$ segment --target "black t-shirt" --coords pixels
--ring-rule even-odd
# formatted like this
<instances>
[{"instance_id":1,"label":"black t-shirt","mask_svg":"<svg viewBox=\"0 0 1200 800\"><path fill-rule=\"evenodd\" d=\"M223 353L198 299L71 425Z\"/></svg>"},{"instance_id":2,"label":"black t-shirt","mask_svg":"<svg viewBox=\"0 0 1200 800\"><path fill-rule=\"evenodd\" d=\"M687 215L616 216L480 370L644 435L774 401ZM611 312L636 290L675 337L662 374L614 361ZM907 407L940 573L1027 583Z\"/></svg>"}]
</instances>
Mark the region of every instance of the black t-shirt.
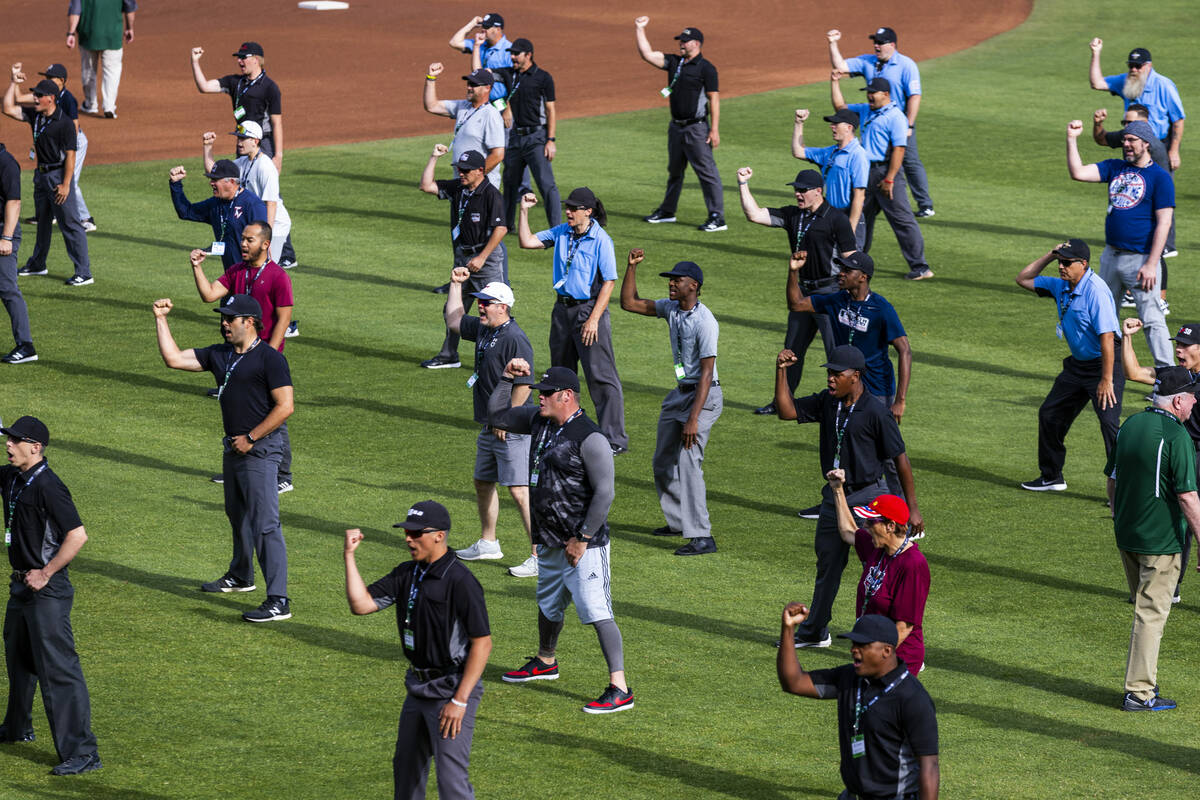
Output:
<instances>
[{"instance_id":1,"label":"black t-shirt","mask_svg":"<svg viewBox=\"0 0 1200 800\"><path fill-rule=\"evenodd\" d=\"M767 209L772 227L783 228L787 234L788 254L802 250L808 253L807 261L799 276L799 280L817 280L830 277L834 274L832 258L843 252L857 250L854 233L844 212L824 202L813 212L803 211L795 206Z\"/></svg>"},{"instance_id":2,"label":"black t-shirt","mask_svg":"<svg viewBox=\"0 0 1200 800\"><path fill-rule=\"evenodd\" d=\"M57 98L58 105L63 111L73 122L78 119L78 104L77 100L69 90L63 88L60 92Z\"/></svg>"},{"instance_id":3,"label":"black t-shirt","mask_svg":"<svg viewBox=\"0 0 1200 800\"><path fill-rule=\"evenodd\" d=\"M292 385L288 363L282 354L259 339L253 348L241 354L235 353L231 344L224 343L194 350L201 366L212 373L222 385L220 400L225 436L245 435L266 418L275 405L270 392L278 388Z\"/></svg>"},{"instance_id":4,"label":"black t-shirt","mask_svg":"<svg viewBox=\"0 0 1200 800\"><path fill-rule=\"evenodd\" d=\"M11 531L11 546L7 548L10 563L15 570L42 569L57 553L67 533L82 525L81 521L68 489L44 460L23 473L11 464L0 467L0 493L3 499L5 528Z\"/></svg>"},{"instance_id":5,"label":"black t-shirt","mask_svg":"<svg viewBox=\"0 0 1200 800\"><path fill-rule=\"evenodd\" d=\"M672 119L683 120L706 117L709 112L706 92L718 92L718 74L715 66L700 54L680 67L682 56L675 54L665 54L663 68L668 74L668 85L671 89L669 100Z\"/></svg>"},{"instance_id":6,"label":"black t-shirt","mask_svg":"<svg viewBox=\"0 0 1200 800\"><path fill-rule=\"evenodd\" d=\"M794 400L798 423L820 422L820 461L823 474L838 467L846 471L846 483L852 488L875 482L882 475L883 463L905 452L905 446L897 424L889 409L882 400L864 390L850 411L827 390ZM838 452L839 430L841 431L840 460L835 467L834 460Z\"/></svg>"},{"instance_id":7,"label":"black t-shirt","mask_svg":"<svg viewBox=\"0 0 1200 800\"><path fill-rule=\"evenodd\" d=\"M933 702L915 675L909 674L901 680L908 669L901 663L896 669L879 679L861 678L856 675L852 664L808 673L822 699L837 699L842 779L848 791L867 800L875 798L896 798L918 793L920 780L919 757L939 754L936 714ZM859 757L853 757L851 746L857 698L868 709L859 714L859 732L863 737L865 753Z\"/></svg>"},{"instance_id":8,"label":"black t-shirt","mask_svg":"<svg viewBox=\"0 0 1200 800\"><path fill-rule=\"evenodd\" d=\"M487 406L488 400L499 381L508 362L514 358L523 358L530 364L531 374L538 374L533 366L533 351L528 337L513 319L496 329L484 327L478 317L466 315L460 320L460 334L462 339L476 342L474 375L476 379L473 386L474 420L482 425L488 422ZM533 404L532 394L526 404Z\"/></svg>"},{"instance_id":9,"label":"black t-shirt","mask_svg":"<svg viewBox=\"0 0 1200 800\"><path fill-rule=\"evenodd\" d=\"M264 73L252 81L243 75L226 75L218 80L222 92L230 96L236 122L252 121L260 124L265 136L269 137L272 131L269 115L281 115L281 94L277 84ZM238 117L238 107L244 108L244 116Z\"/></svg>"},{"instance_id":10,"label":"black t-shirt","mask_svg":"<svg viewBox=\"0 0 1200 800\"><path fill-rule=\"evenodd\" d=\"M0 143L0 209L7 201L20 199L21 195L20 188L20 166L14 157L5 149L4 145ZM0 218L0 234L3 226L2 218Z\"/></svg>"},{"instance_id":11,"label":"black t-shirt","mask_svg":"<svg viewBox=\"0 0 1200 800\"><path fill-rule=\"evenodd\" d=\"M455 246L468 247L478 247L486 244L492 233L494 227L504 224L505 217L503 199L499 191L487 180L482 181L470 194L456 177L455 179L437 181L439 199L450 200L450 223L452 231L459 226L458 236L454 240Z\"/></svg>"},{"instance_id":12,"label":"black t-shirt","mask_svg":"<svg viewBox=\"0 0 1200 800\"><path fill-rule=\"evenodd\" d=\"M451 550L429 566L413 560L399 565L387 575L368 586L368 592L381 610L395 604L398 629L405 655L416 668L449 670L464 663L470 648L470 639L490 635L490 626L482 587L471 571L456 558L455 551ZM409 647L405 638L406 618L414 582L416 591L408 626L413 634L413 646Z\"/></svg>"},{"instance_id":13,"label":"black t-shirt","mask_svg":"<svg viewBox=\"0 0 1200 800\"><path fill-rule=\"evenodd\" d=\"M523 73L513 69L504 71L503 79L509 94L509 105L512 110L514 127L525 128L542 126L546 124L545 102L556 102L554 82L552 76L534 63Z\"/></svg>"},{"instance_id":14,"label":"black t-shirt","mask_svg":"<svg viewBox=\"0 0 1200 800\"><path fill-rule=\"evenodd\" d=\"M61 165L66 157L66 152L76 150L76 130L73 122L60 107L48 118L29 108L23 108L24 119L31 125L38 166Z\"/></svg>"}]
</instances>

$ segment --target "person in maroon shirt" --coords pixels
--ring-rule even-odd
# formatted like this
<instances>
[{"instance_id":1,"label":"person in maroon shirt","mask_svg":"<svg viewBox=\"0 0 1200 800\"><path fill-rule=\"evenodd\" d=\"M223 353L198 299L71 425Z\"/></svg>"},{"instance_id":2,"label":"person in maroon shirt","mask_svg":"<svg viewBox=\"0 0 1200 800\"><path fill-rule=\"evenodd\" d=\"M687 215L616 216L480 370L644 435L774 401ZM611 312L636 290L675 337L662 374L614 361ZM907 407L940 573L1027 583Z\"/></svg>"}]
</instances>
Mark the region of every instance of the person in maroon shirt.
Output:
<instances>
[{"instance_id":1,"label":"person in maroon shirt","mask_svg":"<svg viewBox=\"0 0 1200 800\"><path fill-rule=\"evenodd\" d=\"M925 651L922 622L931 583L929 565L908 531L909 509L904 500L894 495L881 495L867 505L854 507L854 514L866 521L865 529L859 527L845 499L843 470L835 469L826 475L833 493L839 532L843 540L854 548L864 567L856 594L856 617L879 613L896 623L898 637L897 654L914 676L923 669Z\"/></svg>"}]
</instances>

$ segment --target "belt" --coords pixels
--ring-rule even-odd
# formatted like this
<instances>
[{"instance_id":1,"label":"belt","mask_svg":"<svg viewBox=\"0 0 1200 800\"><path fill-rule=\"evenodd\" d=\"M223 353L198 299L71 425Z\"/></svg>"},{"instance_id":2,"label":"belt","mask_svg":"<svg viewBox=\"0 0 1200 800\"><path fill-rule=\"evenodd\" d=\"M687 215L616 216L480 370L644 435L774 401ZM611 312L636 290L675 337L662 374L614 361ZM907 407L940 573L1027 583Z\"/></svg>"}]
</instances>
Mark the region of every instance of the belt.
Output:
<instances>
[{"instance_id":1,"label":"belt","mask_svg":"<svg viewBox=\"0 0 1200 800\"><path fill-rule=\"evenodd\" d=\"M837 284L837 279L833 277L829 277L816 280L806 280L800 281L801 288L807 291L823 288Z\"/></svg>"},{"instance_id":2,"label":"belt","mask_svg":"<svg viewBox=\"0 0 1200 800\"><path fill-rule=\"evenodd\" d=\"M481 251L486 246L484 245L465 246L456 244L455 248L467 254L473 255Z\"/></svg>"},{"instance_id":3,"label":"belt","mask_svg":"<svg viewBox=\"0 0 1200 800\"><path fill-rule=\"evenodd\" d=\"M872 166L886 166L888 162L885 160L881 160L879 161L871 161L870 164Z\"/></svg>"},{"instance_id":4,"label":"belt","mask_svg":"<svg viewBox=\"0 0 1200 800\"><path fill-rule=\"evenodd\" d=\"M686 393L691 392L696 390L698 384L692 383L678 383L676 388L681 392ZM719 380L715 380L710 383L712 387L720 386Z\"/></svg>"},{"instance_id":5,"label":"belt","mask_svg":"<svg viewBox=\"0 0 1200 800\"><path fill-rule=\"evenodd\" d=\"M531 134L542 130L542 126L532 126L528 127L515 127L511 130L514 133L522 136Z\"/></svg>"},{"instance_id":6,"label":"belt","mask_svg":"<svg viewBox=\"0 0 1200 800\"><path fill-rule=\"evenodd\" d=\"M706 121L706 117L699 117L701 118L681 119L672 119L672 123L680 127L685 127Z\"/></svg>"},{"instance_id":7,"label":"belt","mask_svg":"<svg viewBox=\"0 0 1200 800\"><path fill-rule=\"evenodd\" d=\"M419 680L423 682L436 679L448 675L456 675L461 674L461 669L457 665L447 668L435 668L423 669L410 666L410 670Z\"/></svg>"},{"instance_id":8,"label":"belt","mask_svg":"<svg viewBox=\"0 0 1200 800\"><path fill-rule=\"evenodd\" d=\"M591 302L592 298L580 299L574 298L568 295L556 294L556 303L569 307L571 307L586 303Z\"/></svg>"},{"instance_id":9,"label":"belt","mask_svg":"<svg viewBox=\"0 0 1200 800\"><path fill-rule=\"evenodd\" d=\"M58 162L60 163L48 165L39 164L36 166L36 170L41 173L47 173L62 168L66 162Z\"/></svg>"}]
</instances>

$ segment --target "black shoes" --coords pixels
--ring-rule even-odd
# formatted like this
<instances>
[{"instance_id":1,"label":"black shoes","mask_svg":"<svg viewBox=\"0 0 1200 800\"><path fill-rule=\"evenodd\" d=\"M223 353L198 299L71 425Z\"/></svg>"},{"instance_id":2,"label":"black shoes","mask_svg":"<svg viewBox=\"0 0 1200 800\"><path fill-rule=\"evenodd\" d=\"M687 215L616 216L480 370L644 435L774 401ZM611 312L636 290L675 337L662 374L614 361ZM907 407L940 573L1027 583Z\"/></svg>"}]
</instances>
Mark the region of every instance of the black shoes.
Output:
<instances>
[{"instance_id":1,"label":"black shoes","mask_svg":"<svg viewBox=\"0 0 1200 800\"><path fill-rule=\"evenodd\" d=\"M53 768L50 774L60 776L81 774L99 769L103 766L97 753L86 755L72 756Z\"/></svg>"},{"instance_id":2,"label":"black shoes","mask_svg":"<svg viewBox=\"0 0 1200 800\"><path fill-rule=\"evenodd\" d=\"M0 359L0 363L13 364L19 364L26 363L38 360L38 356L32 343L24 343L16 346L9 354Z\"/></svg>"},{"instance_id":3,"label":"black shoes","mask_svg":"<svg viewBox=\"0 0 1200 800\"><path fill-rule=\"evenodd\" d=\"M674 554L678 556L690 556L714 553L718 550L713 537L698 537L690 539L687 543L676 550Z\"/></svg>"}]
</instances>

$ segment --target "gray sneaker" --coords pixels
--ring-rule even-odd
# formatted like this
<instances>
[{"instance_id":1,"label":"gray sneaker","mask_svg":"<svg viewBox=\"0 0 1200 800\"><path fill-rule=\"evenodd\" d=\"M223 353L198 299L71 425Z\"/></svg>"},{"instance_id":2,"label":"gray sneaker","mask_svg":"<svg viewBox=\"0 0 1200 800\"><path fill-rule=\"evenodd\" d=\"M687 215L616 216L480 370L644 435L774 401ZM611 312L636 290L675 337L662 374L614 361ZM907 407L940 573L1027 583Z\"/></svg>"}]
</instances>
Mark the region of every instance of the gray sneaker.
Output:
<instances>
[{"instance_id":1,"label":"gray sneaker","mask_svg":"<svg viewBox=\"0 0 1200 800\"><path fill-rule=\"evenodd\" d=\"M539 572L538 561L536 555L532 555L519 565L509 568L508 572L510 576L521 578L528 577L537 577Z\"/></svg>"},{"instance_id":2,"label":"gray sneaker","mask_svg":"<svg viewBox=\"0 0 1200 800\"><path fill-rule=\"evenodd\" d=\"M481 538L469 547L455 552L460 560L496 560L504 558L498 541L488 541Z\"/></svg>"}]
</instances>

